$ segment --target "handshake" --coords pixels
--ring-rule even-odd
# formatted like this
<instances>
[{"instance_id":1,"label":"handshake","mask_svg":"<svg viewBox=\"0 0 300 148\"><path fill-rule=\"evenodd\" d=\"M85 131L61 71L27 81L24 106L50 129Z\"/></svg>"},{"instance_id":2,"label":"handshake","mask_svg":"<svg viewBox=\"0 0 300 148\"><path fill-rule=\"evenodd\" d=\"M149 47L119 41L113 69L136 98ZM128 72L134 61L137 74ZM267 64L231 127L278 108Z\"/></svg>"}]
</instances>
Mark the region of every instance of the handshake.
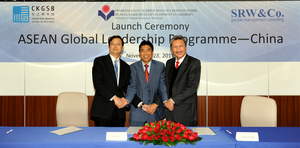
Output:
<instances>
[{"instance_id":1,"label":"handshake","mask_svg":"<svg viewBox=\"0 0 300 148\"><path fill-rule=\"evenodd\" d=\"M120 98L116 96L114 96L113 99L115 105L120 109L125 107L128 103L127 99L123 98L125 97Z\"/></svg>"},{"instance_id":2,"label":"handshake","mask_svg":"<svg viewBox=\"0 0 300 148\"><path fill-rule=\"evenodd\" d=\"M114 95L113 100L115 105L120 109L125 107L125 106L129 104L126 98L122 97L122 98L115 96ZM150 114L154 114L158 106L156 103L152 103L154 104L142 104L141 106L142 110L143 110L148 113ZM173 111L174 109L174 105L175 103L171 98L169 99L168 100L164 102L164 105L168 110ZM138 101L138 103L134 103L135 104L137 105L135 105L136 107L139 102L141 102L141 99L137 97L134 98L138 100L134 100L134 102Z\"/></svg>"},{"instance_id":3,"label":"handshake","mask_svg":"<svg viewBox=\"0 0 300 148\"><path fill-rule=\"evenodd\" d=\"M139 108L146 112L147 113L151 114L152 115L156 112L159 102L159 98L154 98L152 104L144 104L142 99L136 95L135 95L132 101L133 102L131 102L134 107Z\"/></svg>"},{"instance_id":4,"label":"handshake","mask_svg":"<svg viewBox=\"0 0 300 148\"><path fill-rule=\"evenodd\" d=\"M115 96L113 98L114 103L119 109L124 108L127 104L128 106L128 102L126 98L122 97L122 98ZM152 104L143 104L141 105L141 109L146 112L153 115L155 112L158 106L158 105L154 103ZM140 100L134 100L137 101L142 101Z\"/></svg>"},{"instance_id":5,"label":"handshake","mask_svg":"<svg viewBox=\"0 0 300 148\"><path fill-rule=\"evenodd\" d=\"M158 105L154 103L152 104L148 104L150 105L144 104L142 106L142 110L152 115L154 114L158 106Z\"/></svg>"}]
</instances>

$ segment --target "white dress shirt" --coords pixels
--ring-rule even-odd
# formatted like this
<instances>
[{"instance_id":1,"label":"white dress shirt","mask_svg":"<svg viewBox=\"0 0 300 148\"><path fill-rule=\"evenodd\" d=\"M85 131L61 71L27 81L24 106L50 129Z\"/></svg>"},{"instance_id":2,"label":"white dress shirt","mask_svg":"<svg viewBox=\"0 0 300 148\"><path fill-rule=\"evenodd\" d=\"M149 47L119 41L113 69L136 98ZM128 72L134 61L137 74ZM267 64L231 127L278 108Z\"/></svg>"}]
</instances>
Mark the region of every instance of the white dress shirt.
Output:
<instances>
[{"instance_id":1,"label":"white dress shirt","mask_svg":"<svg viewBox=\"0 0 300 148\"><path fill-rule=\"evenodd\" d=\"M186 53L182 58L178 59L177 58L176 56L175 61L175 67L176 65L177 60L179 62L178 66L180 66L186 56Z\"/></svg>"},{"instance_id":2,"label":"white dress shirt","mask_svg":"<svg viewBox=\"0 0 300 148\"><path fill-rule=\"evenodd\" d=\"M110 56L114 67L116 59L118 62L117 61L118 71L117 76L119 76L115 79L117 79L117 85L119 85L120 69L120 58L115 58L114 56L110 55Z\"/></svg>"}]
</instances>

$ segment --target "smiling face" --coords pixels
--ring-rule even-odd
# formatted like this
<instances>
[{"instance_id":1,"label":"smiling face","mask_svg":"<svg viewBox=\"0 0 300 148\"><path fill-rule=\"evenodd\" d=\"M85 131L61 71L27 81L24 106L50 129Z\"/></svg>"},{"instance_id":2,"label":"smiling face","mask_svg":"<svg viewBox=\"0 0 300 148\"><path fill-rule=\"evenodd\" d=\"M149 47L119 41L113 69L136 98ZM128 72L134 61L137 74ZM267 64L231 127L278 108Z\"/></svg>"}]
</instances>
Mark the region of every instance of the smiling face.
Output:
<instances>
[{"instance_id":1,"label":"smiling face","mask_svg":"<svg viewBox=\"0 0 300 148\"><path fill-rule=\"evenodd\" d=\"M109 52L111 55L119 57L121 55L123 48L121 39L117 38L115 38L111 40L109 47Z\"/></svg>"},{"instance_id":2,"label":"smiling face","mask_svg":"<svg viewBox=\"0 0 300 148\"><path fill-rule=\"evenodd\" d=\"M179 40L174 40L172 43L171 50L173 55L178 59L179 59L185 56L186 54L186 46L183 40L181 40L177 39Z\"/></svg>"},{"instance_id":3,"label":"smiling face","mask_svg":"<svg viewBox=\"0 0 300 148\"><path fill-rule=\"evenodd\" d=\"M153 55L153 51L151 47L148 45L144 45L140 47L139 55L142 61L147 64L148 63L152 60Z\"/></svg>"}]
</instances>

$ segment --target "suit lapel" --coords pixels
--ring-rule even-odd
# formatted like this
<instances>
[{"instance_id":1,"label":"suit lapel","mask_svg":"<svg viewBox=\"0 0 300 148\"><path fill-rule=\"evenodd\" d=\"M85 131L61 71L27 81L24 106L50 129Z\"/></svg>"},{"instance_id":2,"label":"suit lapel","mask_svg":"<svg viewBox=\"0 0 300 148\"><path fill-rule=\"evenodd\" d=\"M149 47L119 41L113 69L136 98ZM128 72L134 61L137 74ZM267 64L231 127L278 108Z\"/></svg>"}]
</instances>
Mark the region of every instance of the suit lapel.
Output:
<instances>
[{"instance_id":1,"label":"suit lapel","mask_svg":"<svg viewBox=\"0 0 300 148\"><path fill-rule=\"evenodd\" d=\"M168 69L166 69L167 79L168 82L167 83L169 87L170 87L173 76L173 69L175 68L173 68L175 64L175 58L172 58L170 62L171 63L170 66L165 67Z\"/></svg>"},{"instance_id":2,"label":"suit lapel","mask_svg":"<svg viewBox=\"0 0 300 148\"><path fill-rule=\"evenodd\" d=\"M139 71L137 72L139 76L139 78L142 78L139 80L143 82L140 84L142 84L142 88L146 87L145 86L145 76L143 67L144 67L143 63L140 61L139 61L137 69Z\"/></svg>"},{"instance_id":3,"label":"suit lapel","mask_svg":"<svg viewBox=\"0 0 300 148\"><path fill-rule=\"evenodd\" d=\"M117 87L117 78L116 78L113 64L109 54L106 56L106 61L108 64L107 63L108 71L110 74L111 75L112 75L115 87L116 85Z\"/></svg>"},{"instance_id":4,"label":"suit lapel","mask_svg":"<svg viewBox=\"0 0 300 148\"><path fill-rule=\"evenodd\" d=\"M120 87L123 83L124 85L124 79L125 81L124 77L125 73L125 68L124 61L120 59L120 71L119 75L120 73L119 80L119 85Z\"/></svg>"},{"instance_id":5,"label":"suit lapel","mask_svg":"<svg viewBox=\"0 0 300 148\"><path fill-rule=\"evenodd\" d=\"M150 83L153 78L153 74L154 75L153 73L157 70L155 70L156 65L154 64L156 64L152 59L150 70L149 80L148 83Z\"/></svg>"},{"instance_id":6,"label":"suit lapel","mask_svg":"<svg viewBox=\"0 0 300 148\"><path fill-rule=\"evenodd\" d=\"M187 54L186 56L182 63L181 64L179 69L175 80L173 84L173 86L174 86L178 85L175 83L179 81L177 80L182 77L181 76L188 66L188 63L189 57Z\"/></svg>"},{"instance_id":7,"label":"suit lapel","mask_svg":"<svg viewBox=\"0 0 300 148\"><path fill-rule=\"evenodd\" d=\"M148 83L150 86L150 88L152 88L152 84L154 81L154 76L156 71L157 73L156 66L156 62L153 60L152 59L150 70L149 80Z\"/></svg>"}]
</instances>

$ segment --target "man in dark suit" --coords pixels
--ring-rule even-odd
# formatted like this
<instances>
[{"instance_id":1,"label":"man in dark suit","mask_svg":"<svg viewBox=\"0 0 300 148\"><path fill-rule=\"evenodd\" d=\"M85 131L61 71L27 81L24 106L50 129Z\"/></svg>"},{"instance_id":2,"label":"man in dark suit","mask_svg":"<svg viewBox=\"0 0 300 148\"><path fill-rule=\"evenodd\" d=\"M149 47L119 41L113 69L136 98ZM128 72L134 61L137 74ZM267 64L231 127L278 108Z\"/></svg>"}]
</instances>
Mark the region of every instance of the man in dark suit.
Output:
<instances>
[{"instance_id":1,"label":"man in dark suit","mask_svg":"<svg viewBox=\"0 0 300 148\"><path fill-rule=\"evenodd\" d=\"M175 57L167 61L166 66L167 86L169 97L168 101L163 102L168 110L166 112L166 116L167 120L171 120L177 122L179 122L187 126L197 126L197 89L199 84L200 78L201 65L199 60L191 56L187 55L186 51L187 49L186 44L186 39L182 36L174 36L170 43L171 52Z\"/></svg>"},{"instance_id":2,"label":"man in dark suit","mask_svg":"<svg viewBox=\"0 0 300 148\"><path fill-rule=\"evenodd\" d=\"M108 55L98 57L94 60L94 64L92 69L93 81L95 92L94 100L92 105L91 114L91 119L95 121L95 126L110 126L114 127L119 126L124 126L125 122L125 111L124 107L127 103L127 99L121 98L125 96L129 82L130 76L130 69L129 65L120 59L124 44L123 39L119 36L113 36L108 39L109 53Z\"/></svg>"},{"instance_id":3,"label":"man in dark suit","mask_svg":"<svg viewBox=\"0 0 300 148\"><path fill-rule=\"evenodd\" d=\"M142 126L146 122L151 122L160 120L164 117L163 114L163 104L162 102L168 99L167 91L165 81L165 67L163 63L152 59L153 57L153 44L149 41L142 41L139 47L139 55L141 60L134 63L130 65L131 71L131 76L130 83L128 87L126 98L132 105L130 115L131 115L130 122L131 126Z\"/></svg>"}]
</instances>

